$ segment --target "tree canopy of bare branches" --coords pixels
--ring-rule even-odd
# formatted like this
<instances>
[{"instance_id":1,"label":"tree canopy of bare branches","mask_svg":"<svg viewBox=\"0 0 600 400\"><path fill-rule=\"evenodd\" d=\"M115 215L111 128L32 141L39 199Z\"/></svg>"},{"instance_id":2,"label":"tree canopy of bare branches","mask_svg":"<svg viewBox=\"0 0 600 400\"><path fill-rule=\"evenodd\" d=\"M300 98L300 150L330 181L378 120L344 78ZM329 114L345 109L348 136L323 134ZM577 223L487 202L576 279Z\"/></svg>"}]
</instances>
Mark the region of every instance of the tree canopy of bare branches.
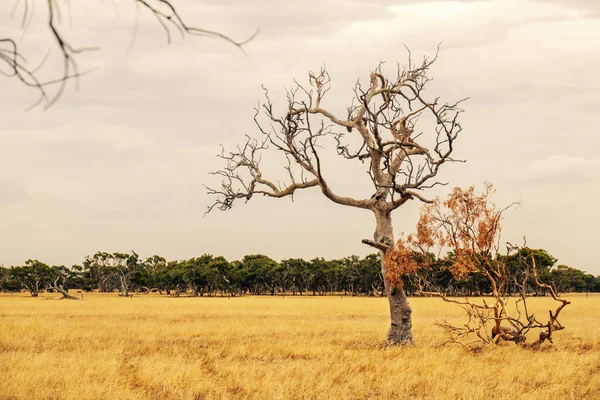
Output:
<instances>
[{"instance_id":1,"label":"tree canopy of bare branches","mask_svg":"<svg viewBox=\"0 0 600 400\"><path fill-rule=\"evenodd\" d=\"M441 183L436 177L444 164L455 161L452 157L456 140L462 130L459 120L461 101L448 103L427 94L430 68L438 57L426 58L414 63L409 54L408 66L398 66L396 74L390 78L384 75L382 63L369 74L365 85L359 81L354 85L354 97L345 115L335 115L326 104L326 97L331 88L331 79L326 69L309 73L307 86L296 82L287 92L286 112L277 116L269 91L265 89L265 99L262 105L256 108L255 121L261 134L259 138L248 137L245 143L232 150L223 149L219 157L224 160L224 167L213 173L223 178L220 187L208 188L208 193L215 196L215 201L208 209L228 210L239 200L247 201L256 195L279 198L292 197L299 190L315 188L334 203L371 211L375 215L376 229L373 240L366 239L362 241L384 252L394 244L391 215L393 211L412 199L429 202L423 191ZM371 196L360 198L347 196L334 190L335 177L323 166L329 144L330 154L365 164L372 187ZM402 288L392 288L386 278L386 284L392 320L387 342L393 344L412 342L411 321L411 310ZM287 182L279 182L270 177L271 171L265 171L261 163L263 153L269 151L282 155ZM420 131L417 122L421 119L431 120L431 131ZM386 266L382 262L382 271L386 277Z\"/></svg>"},{"instance_id":2,"label":"tree canopy of bare branches","mask_svg":"<svg viewBox=\"0 0 600 400\"><path fill-rule=\"evenodd\" d=\"M0 32L0 73L7 77L17 79L26 86L35 89L39 96L33 107L42 104L47 108L56 102L62 94L68 82L73 79L77 80L80 76L89 71L81 71L77 61L79 56L83 53L99 49L95 47L78 47L68 39L64 29L64 21L68 19L70 10L70 0L61 1L57 0L15 0L12 16L19 15L21 19L20 27L23 32L27 30L36 11L35 4L43 3L42 11L46 16L46 33L54 40L54 49L49 48L45 56L38 65L33 65L28 61L37 55L25 54L21 51L18 38L14 37L3 37ZM164 29L167 40L170 44L172 32L178 33L182 36L205 36L221 39L235 46L243 52L243 46L255 37L258 31L243 41L237 41L224 34L192 25L181 16L177 9L173 0L128 0L136 8L136 12L146 12L154 16L158 24ZM58 76L48 80L38 79L38 72L44 65L52 50L60 52L62 59L62 73ZM48 89L53 85L58 85L57 89L50 93Z\"/></svg>"},{"instance_id":3,"label":"tree canopy of bare branches","mask_svg":"<svg viewBox=\"0 0 600 400\"><path fill-rule=\"evenodd\" d=\"M399 240L393 249L386 254L388 269L388 278L394 286L401 287L404 279L408 278L421 294L439 296L445 301L461 305L467 313L467 322L458 327L446 321L437 323L450 335L450 342L476 347L503 341L511 341L526 347L538 348L546 340L552 342L553 332L565 329L558 320L559 313L571 302L558 296L554 288L540 280L533 251L527 247L508 244L506 255L500 255L501 239L501 222L504 211L508 208L498 209L490 199L495 190L488 183L483 194L476 193L473 186L467 189L455 188L445 201L437 199L431 204L424 206L415 233ZM453 298L432 284L428 277L434 257L426 256L433 251L439 252L449 250L446 266L457 280L469 276L479 276L487 282L491 290L490 297L478 300ZM554 311L548 310L549 320L543 321L528 307L527 298L532 291L550 295L558 306ZM537 329L539 333L537 340L527 343L527 333ZM509 298L509 284L518 288L517 297ZM513 263L511 270L506 266L509 262ZM512 300L514 307L508 307Z\"/></svg>"}]
</instances>

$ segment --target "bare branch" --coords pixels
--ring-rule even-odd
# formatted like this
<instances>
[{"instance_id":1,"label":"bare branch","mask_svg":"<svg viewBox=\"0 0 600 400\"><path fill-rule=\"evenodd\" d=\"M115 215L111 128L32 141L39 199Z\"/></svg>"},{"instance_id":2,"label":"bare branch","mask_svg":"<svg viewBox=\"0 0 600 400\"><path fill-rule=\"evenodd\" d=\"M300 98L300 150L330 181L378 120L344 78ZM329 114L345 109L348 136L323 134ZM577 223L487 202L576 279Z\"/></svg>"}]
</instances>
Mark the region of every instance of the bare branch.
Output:
<instances>
[{"instance_id":1,"label":"bare branch","mask_svg":"<svg viewBox=\"0 0 600 400\"><path fill-rule=\"evenodd\" d=\"M381 242L377 242L369 239L364 239L363 238L362 243L368 245L377 249L385 253L389 250L390 246L386 244Z\"/></svg>"},{"instance_id":2,"label":"bare branch","mask_svg":"<svg viewBox=\"0 0 600 400\"><path fill-rule=\"evenodd\" d=\"M215 189L206 186L208 193L217 197L214 203L208 207L207 214L215 207L223 211L230 209L237 199L250 200L254 194L259 194L279 198L294 195L295 190L318 186L318 179L296 181L292 173L291 168L287 168L291 178L291 183L287 184L284 188L280 188L271 181L264 178L260 166L262 151L268 149L266 141L260 142L247 136L247 141L243 147L238 146L237 151L227 152L223 149L218 157L226 161L226 166L221 170L211 173L215 175L220 176L223 180L220 187Z\"/></svg>"},{"instance_id":3,"label":"bare branch","mask_svg":"<svg viewBox=\"0 0 600 400\"><path fill-rule=\"evenodd\" d=\"M51 107L62 95L68 82L73 79L78 86L78 77L92 71L79 71L77 60L78 56L85 52L98 50L98 47L75 48L66 38L61 28L62 7L58 0L44 0L45 9L47 13L47 27L50 36L54 41L61 55L63 64L61 76L47 81L42 81L36 77L36 73L45 63L50 51L46 54L39 67L30 66L17 44L18 40L14 38L0 38L0 68L5 68L9 71L0 71L3 75L17 79L27 86L35 89L38 93L38 99L32 107L43 104L45 108ZM171 40L171 30L174 29L182 35L213 37L230 43L244 53L244 45L256 37L258 30L245 40L237 41L221 33L189 25L181 16L171 0L130 0L135 4L153 15L164 30L169 44ZM16 13L19 4L23 3L21 30L26 31L33 16L35 3L31 0L16 1L12 13ZM48 92L48 86L58 84L58 88L51 96ZM70 1L66 0L66 6L70 8Z\"/></svg>"},{"instance_id":4,"label":"bare branch","mask_svg":"<svg viewBox=\"0 0 600 400\"><path fill-rule=\"evenodd\" d=\"M316 180L323 194L335 203L366 209L379 213L388 214L409 200L416 199L426 203L432 202L419 192L443 183L434 180L443 164L456 161L451 157L454 143L462 129L457 117L464 111L458 107L461 101L453 103L441 103L439 99L425 100L425 89L430 79L427 75L431 66L437 58L437 53L433 59L424 58L422 63L414 65L409 57L408 66L398 69L397 80L388 80L383 73L383 63L379 64L369 75L369 85L363 88L359 80L354 87L355 96L345 119L336 115L325 107L326 94L331 90L331 79L325 67L318 72L309 72L307 86L296 82L287 92L287 111L281 116L275 116L269 93L265 88L265 102L256 109L255 122L265 141L304 174ZM335 142L335 153L347 160L368 161L367 172L374 186L374 193L362 199L339 195L332 188L322 162L324 151L321 145L327 140ZM436 127L430 132L417 134L416 125L420 118L430 118ZM247 191L233 191L230 195L249 198ZM251 186L251 182L241 183L237 177L231 181L247 188ZM292 166L287 166L287 170L291 173Z\"/></svg>"},{"instance_id":5,"label":"bare branch","mask_svg":"<svg viewBox=\"0 0 600 400\"><path fill-rule=\"evenodd\" d=\"M465 310L468 321L459 327L446 322L439 324L450 337L450 342L465 344L464 340L475 334L483 346L504 341L512 341L528 348L537 348L546 340L552 342L552 333L565 328L558 320L560 311L571 302L558 296L552 286L542 282L539 277L534 252L525 246L515 246L508 244L507 255L503 256L498 253L500 237L500 221L504 212L517 202L498 210L490 198L494 188L488 184L483 194L476 194L473 187L466 189L455 188L446 201L436 200L432 205L424 206L417 227L417 233L399 241L386 257L394 262L389 267L391 276L398 280L407 275L417 294L438 296L447 302L458 304ZM455 279L470 277L482 278L488 288L479 300L466 297L462 299L453 298L447 293L432 285L430 277L435 261L426 256L434 245L451 251L444 261ZM537 293L538 289L549 294L559 304L555 310L548 310L549 318L547 322L540 322L527 305L528 294L534 289ZM508 289L512 281L519 290L516 300L510 297ZM540 330L537 340L527 343L527 334L533 330ZM509 305L512 301L515 305L514 310Z\"/></svg>"}]
</instances>

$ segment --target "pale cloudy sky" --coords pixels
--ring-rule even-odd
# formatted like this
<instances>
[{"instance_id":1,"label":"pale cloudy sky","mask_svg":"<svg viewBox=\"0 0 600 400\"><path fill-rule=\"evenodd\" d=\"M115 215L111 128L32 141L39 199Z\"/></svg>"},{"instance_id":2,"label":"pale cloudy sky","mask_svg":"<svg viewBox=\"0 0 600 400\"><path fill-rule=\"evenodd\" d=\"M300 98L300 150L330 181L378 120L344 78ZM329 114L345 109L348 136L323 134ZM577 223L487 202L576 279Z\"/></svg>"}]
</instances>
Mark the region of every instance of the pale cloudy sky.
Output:
<instances>
[{"instance_id":1,"label":"pale cloudy sky","mask_svg":"<svg viewBox=\"0 0 600 400\"><path fill-rule=\"evenodd\" d=\"M470 95L463 118L464 132L457 145L457 156L469 161L447 167L441 177L451 185L436 192L444 195L452 186L495 183L498 205L520 200L523 206L506 213L504 239L516 242L526 234L529 246L545 248L563 263L600 275L596 256L600 178L598 121L600 114L600 2L563 0L384 1L330 0L293 2L270 0L174 1L189 22L243 39L259 27L260 35L246 47L247 57L225 42L202 38L177 38L168 46L161 28L148 16L140 18L136 41L128 53L134 26L130 1L120 0L116 9L108 2L72 2L73 28L64 22L65 32L75 45L100 45L103 51L85 56L81 67L97 66L98 70L83 78L78 92L72 86L52 109L24 111L35 99L36 94L13 81L0 77L0 103L3 123L0 132L0 264L17 265L32 257L53 264L74 264L98 250L139 252L143 256L159 254L171 259L189 258L207 252L233 259L259 252L274 258L361 255L372 251L359 241L372 236L375 220L369 212L328 203L316 188L298 194L294 200L256 198L227 212L202 216L211 201L202 185L218 183L208 173L222 165L215 156L221 143L229 147L258 132L253 123L253 109L262 93L260 84L267 86L276 105L285 103L283 88L306 79L308 71L328 65L333 86L325 105L342 112L350 102L355 79L365 79L381 59L387 61L387 73L394 74L395 62L406 62L405 44L415 56L432 55L438 42L443 42L440 56L431 73L434 79L429 92L451 101ZM47 46L45 30L35 28L35 21L20 42L33 58L43 59ZM416 202L395 211L395 233L412 231L420 205ZM369 177L332 169L330 183L341 192L348 191ZM19 20L10 20L11 2L1 2L0 38L18 33ZM49 62L43 74L56 74L58 65Z\"/></svg>"}]
</instances>

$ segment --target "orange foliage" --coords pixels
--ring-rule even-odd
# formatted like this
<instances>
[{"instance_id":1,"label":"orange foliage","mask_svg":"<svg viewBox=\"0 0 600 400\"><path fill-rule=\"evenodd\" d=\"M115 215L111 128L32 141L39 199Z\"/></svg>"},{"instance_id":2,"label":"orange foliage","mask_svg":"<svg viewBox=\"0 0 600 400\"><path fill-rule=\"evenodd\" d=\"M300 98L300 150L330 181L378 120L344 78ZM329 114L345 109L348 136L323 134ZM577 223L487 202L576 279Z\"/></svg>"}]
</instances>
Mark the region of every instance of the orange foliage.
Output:
<instances>
[{"instance_id":1,"label":"orange foliage","mask_svg":"<svg viewBox=\"0 0 600 400\"><path fill-rule=\"evenodd\" d=\"M385 253L385 263L387 271L386 277L391 282L392 286L401 289L403 285L402 277L415 271L421 267L414 256L413 251L408 243L400 239L399 239L393 249Z\"/></svg>"},{"instance_id":2,"label":"orange foliage","mask_svg":"<svg viewBox=\"0 0 600 400\"><path fill-rule=\"evenodd\" d=\"M450 269L456 278L475 272L485 272L497 255L501 229L500 222L503 210L498 210L491 200L494 190L491 184L486 183L484 193L476 193L473 186L466 189L455 187L445 201L436 200L431 204L423 206L416 228L416 233L400 239L393 248L386 253L387 277L394 287L402 287L402 277L422 268L428 268L428 257L418 257L436 249L438 253L444 250L452 252L454 261Z\"/></svg>"}]
</instances>

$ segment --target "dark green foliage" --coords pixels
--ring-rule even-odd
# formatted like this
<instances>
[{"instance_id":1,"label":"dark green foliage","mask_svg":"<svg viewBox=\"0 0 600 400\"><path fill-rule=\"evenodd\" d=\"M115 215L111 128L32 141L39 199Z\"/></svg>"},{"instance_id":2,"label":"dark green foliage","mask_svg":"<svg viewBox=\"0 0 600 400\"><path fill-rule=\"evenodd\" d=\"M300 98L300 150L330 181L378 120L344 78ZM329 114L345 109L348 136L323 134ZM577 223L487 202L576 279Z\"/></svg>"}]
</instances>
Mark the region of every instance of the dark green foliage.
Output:
<instances>
[{"instance_id":1,"label":"dark green foliage","mask_svg":"<svg viewBox=\"0 0 600 400\"><path fill-rule=\"evenodd\" d=\"M247 255L240 261L229 262L225 258L208 254L182 261L169 261L157 255L142 259L135 253L116 253L98 252L91 256L87 256L81 265L75 265L70 268L62 266L49 266L37 260L27 260L24 265L8 268L0 267L0 290L4 292L28 291L33 297L46 290L60 273L64 289L96 290L103 292L118 292L122 295L155 292L176 296L186 293L195 296L234 296L246 294L261 295L325 295L334 294L383 296L384 290L379 254L372 254L365 257L352 256L337 260L316 258L309 261L298 258L286 259L278 262L264 255ZM438 259L434 254L418 255L427 258L428 269L420 272L429 282L450 295L465 296L485 295L491 291L488 280L475 274L459 279L454 277L448 268L453 262L453 253ZM558 260L542 249L534 249L533 253L541 280L550 283L560 292L600 292L600 278L564 265L555 265ZM524 254L517 253L505 258L507 271L512 280L521 281L523 272L520 266L519 257L530 258L532 253ZM415 292L415 287L409 276L405 281L406 291L410 294ZM528 289L536 295L545 295L533 283ZM507 295L515 295L519 288L515 285L509 287Z\"/></svg>"},{"instance_id":2,"label":"dark green foliage","mask_svg":"<svg viewBox=\"0 0 600 400\"><path fill-rule=\"evenodd\" d=\"M44 290L49 283L52 277L52 272L49 266L37 260L30 260L32 259L26 261L24 266L13 267L9 270L8 277L10 280L18 281L22 288L23 289L29 291L32 297L37 297L40 292Z\"/></svg>"}]
</instances>

